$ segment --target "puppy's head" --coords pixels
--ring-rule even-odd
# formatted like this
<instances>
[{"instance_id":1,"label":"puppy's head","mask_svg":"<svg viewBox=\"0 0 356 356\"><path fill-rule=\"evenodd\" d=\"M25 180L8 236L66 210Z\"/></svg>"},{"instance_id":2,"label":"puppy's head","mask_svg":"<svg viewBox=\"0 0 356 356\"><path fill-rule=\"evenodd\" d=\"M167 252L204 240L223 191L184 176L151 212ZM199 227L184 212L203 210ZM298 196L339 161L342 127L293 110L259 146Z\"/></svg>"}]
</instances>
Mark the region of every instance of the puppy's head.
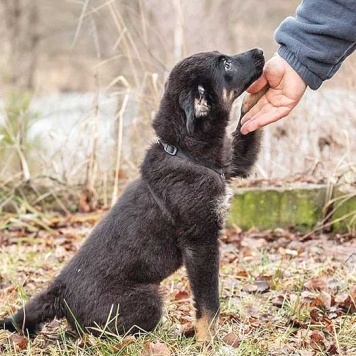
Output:
<instances>
[{"instance_id":1,"label":"puppy's head","mask_svg":"<svg viewBox=\"0 0 356 356\"><path fill-rule=\"evenodd\" d=\"M174 101L176 106L179 106L185 116L185 126L188 134L193 134L198 126L204 126L204 122L215 120L221 117L225 117L229 114L233 101L247 89L249 85L261 75L264 64L264 59L262 50L258 49L254 49L247 52L231 56L225 55L218 52L211 52L195 54L183 60L174 67L166 84L165 92L165 96Z\"/></svg>"}]
</instances>

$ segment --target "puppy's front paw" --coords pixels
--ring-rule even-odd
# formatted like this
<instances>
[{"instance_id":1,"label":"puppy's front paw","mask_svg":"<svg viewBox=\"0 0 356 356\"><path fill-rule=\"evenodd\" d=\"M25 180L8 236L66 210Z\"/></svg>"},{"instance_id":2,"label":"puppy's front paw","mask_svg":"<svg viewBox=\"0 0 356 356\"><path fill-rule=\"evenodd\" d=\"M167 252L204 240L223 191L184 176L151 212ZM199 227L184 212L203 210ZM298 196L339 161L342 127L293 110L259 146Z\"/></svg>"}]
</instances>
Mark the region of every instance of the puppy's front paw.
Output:
<instances>
[{"instance_id":1,"label":"puppy's front paw","mask_svg":"<svg viewBox=\"0 0 356 356\"><path fill-rule=\"evenodd\" d=\"M266 85L258 92L253 94L247 93L244 98L242 103L241 110L241 119L253 106L257 105L256 104L262 96L266 93L270 86Z\"/></svg>"},{"instance_id":2,"label":"puppy's front paw","mask_svg":"<svg viewBox=\"0 0 356 356\"><path fill-rule=\"evenodd\" d=\"M215 335L217 331L217 318L209 318L206 316L202 316L201 318L197 319L195 324L196 334L196 341L198 345L201 345L210 343Z\"/></svg>"}]
</instances>

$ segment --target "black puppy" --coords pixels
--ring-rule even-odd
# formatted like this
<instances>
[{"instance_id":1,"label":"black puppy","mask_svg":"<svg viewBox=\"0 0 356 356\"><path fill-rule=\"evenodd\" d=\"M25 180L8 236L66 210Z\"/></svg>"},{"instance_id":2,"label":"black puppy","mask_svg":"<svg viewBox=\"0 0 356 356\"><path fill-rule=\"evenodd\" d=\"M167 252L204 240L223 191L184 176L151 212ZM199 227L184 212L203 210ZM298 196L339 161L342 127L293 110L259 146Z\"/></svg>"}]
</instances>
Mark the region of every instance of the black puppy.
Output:
<instances>
[{"instance_id":1,"label":"black puppy","mask_svg":"<svg viewBox=\"0 0 356 356\"><path fill-rule=\"evenodd\" d=\"M71 325L83 332L95 332L95 328L104 326L110 331L120 333L153 330L161 318L162 301L159 291L160 282L185 264L195 301L197 339L201 342L209 340L214 331L219 309L218 277L219 255L218 241L231 195L227 182L234 176L247 176L258 155L260 134L255 132L242 136L238 126L231 141L227 136L226 130L233 101L255 80L261 75L264 62L262 50L255 49L235 56L229 56L216 52L196 54L185 59L176 65L170 74L160 106L153 125L159 140L148 149L141 168L141 176L129 186L115 205L96 227L78 252L46 290L36 295L12 317L0 321L0 326L12 331L19 330L31 334L36 333L43 322L56 318L66 317Z\"/></svg>"}]
</instances>

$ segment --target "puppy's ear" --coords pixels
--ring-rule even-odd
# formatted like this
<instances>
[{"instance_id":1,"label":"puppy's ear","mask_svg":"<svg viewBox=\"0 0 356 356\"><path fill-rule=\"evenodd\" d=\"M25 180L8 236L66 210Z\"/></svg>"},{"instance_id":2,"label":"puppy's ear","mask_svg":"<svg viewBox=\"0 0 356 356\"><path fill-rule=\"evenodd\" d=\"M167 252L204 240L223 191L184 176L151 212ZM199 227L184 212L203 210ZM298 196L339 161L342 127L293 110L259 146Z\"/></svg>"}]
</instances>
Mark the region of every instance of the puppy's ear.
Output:
<instances>
[{"instance_id":1,"label":"puppy's ear","mask_svg":"<svg viewBox=\"0 0 356 356\"><path fill-rule=\"evenodd\" d=\"M189 134L193 134L195 127L196 119L208 116L210 109L207 100L206 91L200 84L196 90L188 93L182 94L180 97L180 104L185 112L186 118L186 127Z\"/></svg>"},{"instance_id":2,"label":"puppy's ear","mask_svg":"<svg viewBox=\"0 0 356 356\"><path fill-rule=\"evenodd\" d=\"M210 108L207 101L206 92L204 88L200 85L198 87L198 98L195 98L194 105L194 110L196 118L200 117L204 117L208 116Z\"/></svg>"},{"instance_id":3,"label":"puppy's ear","mask_svg":"<svg viewBox=\"0 0 356 356\"><path fill-rule=\"evenodd\" d=\"M195 117L193 103L194 100L192 92L182 92L180 95L179 99L179 103L182 109L184 110L186 118L186 126L188 133L188 134L192 134L194 132L195 124Z\"/></svg>"}]
</instances>

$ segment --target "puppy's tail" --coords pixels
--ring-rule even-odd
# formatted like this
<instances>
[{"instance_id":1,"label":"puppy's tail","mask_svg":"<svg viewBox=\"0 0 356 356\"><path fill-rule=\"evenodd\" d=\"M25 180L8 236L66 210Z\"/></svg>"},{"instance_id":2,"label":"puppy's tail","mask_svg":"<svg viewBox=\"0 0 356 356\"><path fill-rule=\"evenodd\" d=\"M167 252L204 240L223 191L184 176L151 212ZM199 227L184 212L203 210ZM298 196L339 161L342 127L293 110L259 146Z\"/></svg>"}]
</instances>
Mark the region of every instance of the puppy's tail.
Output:
<instances>
[{"instance_id":1,"label":"puppy's tail","mask_svg":"<svg viewBox=\"0 0 356 356\"><path fill-rule=\"evenodd\" d=\"M0 320L0 329L4 329L15 333L16 329L14 326L11 318L6 318L2 320Z\"/></svg>"},{"instance_id":2,"label":"puppy's tail","mask_svg":"<svg viewBox=\"0 0 356 356\"><path fill-rule=\"evenodd\" d=\"M57 288L51 288L38 294L31 299L23 308L16 312L12 318L6 318L0 321L0 329L5 329L14 332L16 331L21 332L25 335L33 336L40 331L43 322L51 321L55 317L63 317L63 313Z\"/></svg>"}]
</instances>

